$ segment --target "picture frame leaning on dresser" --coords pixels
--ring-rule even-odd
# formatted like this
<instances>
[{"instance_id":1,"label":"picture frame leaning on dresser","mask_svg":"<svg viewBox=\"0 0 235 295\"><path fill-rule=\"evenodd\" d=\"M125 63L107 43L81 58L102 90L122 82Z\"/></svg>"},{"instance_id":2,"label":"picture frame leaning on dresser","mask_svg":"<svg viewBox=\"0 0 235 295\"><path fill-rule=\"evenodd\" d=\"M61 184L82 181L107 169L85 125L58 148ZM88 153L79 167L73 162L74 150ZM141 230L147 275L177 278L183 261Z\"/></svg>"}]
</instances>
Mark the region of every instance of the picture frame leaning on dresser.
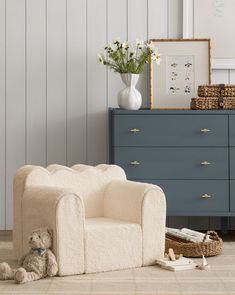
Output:
<instances>
[{"instance_id":1,"label":"picture frame leaning on dresser","mask_svg":"<svg viewBox=\"0 0 235 295\"><path fill-rule=\"evenodd\" d=\"M150 43L157 47L161 56L161 64L156 66L153 62L150 62L149 72L150 82L150 109L190 109L190 102L192 98L197 96L197 89L199 85L210 84L211 82L211 40L206 38L201 39L151 39Z\"/></svg>"}]
</instances>

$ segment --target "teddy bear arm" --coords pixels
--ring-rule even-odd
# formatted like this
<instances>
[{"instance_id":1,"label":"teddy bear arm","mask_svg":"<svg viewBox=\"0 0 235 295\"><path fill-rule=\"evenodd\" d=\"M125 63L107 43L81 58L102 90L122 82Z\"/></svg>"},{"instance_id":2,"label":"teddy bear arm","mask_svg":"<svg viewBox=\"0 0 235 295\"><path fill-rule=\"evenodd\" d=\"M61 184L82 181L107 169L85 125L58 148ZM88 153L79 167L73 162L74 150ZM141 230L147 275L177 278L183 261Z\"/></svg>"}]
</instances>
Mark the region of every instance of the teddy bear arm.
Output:
<instances>
[{"instance_id":1,"label":"teddy bear arm","mask_svg":"<svg viewBox=\"0 0 235 295\"><path fill-rule=\"evenodd\" d=\"M22 266L27 255L26 253L25 255L24 255L20 258L18 262L19 266Z\"/></svg>"},{"instance_id":2,"label":"teddy bear arm","mask_svg":"<svg viewBox=\"0 0 235 295\"><path fill-rule=\"evenodd\" d=\"M47 275L50 276L54 276L56 275L58 271L58 267L56 259L54 254L49 250L48 253L48 258L47 271Z\"/></svg>"}]
</instances>

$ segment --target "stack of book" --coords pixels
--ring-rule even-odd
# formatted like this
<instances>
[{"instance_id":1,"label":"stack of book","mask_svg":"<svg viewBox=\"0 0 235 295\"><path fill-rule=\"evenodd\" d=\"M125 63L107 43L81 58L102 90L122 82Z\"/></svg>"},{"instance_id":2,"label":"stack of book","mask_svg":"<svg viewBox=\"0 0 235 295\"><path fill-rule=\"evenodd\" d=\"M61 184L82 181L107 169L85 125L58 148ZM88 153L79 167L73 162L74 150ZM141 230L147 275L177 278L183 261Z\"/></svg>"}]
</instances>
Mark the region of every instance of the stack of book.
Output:
<instances>
[{"instance_id":1,"label":"stack of book","mask_svg":"<svg viewBox=\"0 0 235 295\"><path fill-rule=\"evenodd\" d=\"M184 257L180 257L180 258L174 261L170 260L168 259L170 258L165 258L157 260L156 261L157 264L163 268L172 271L176 271L189 270L193 269L198 265L194 263L193 260Z\"/></svg>"}]
</instances>

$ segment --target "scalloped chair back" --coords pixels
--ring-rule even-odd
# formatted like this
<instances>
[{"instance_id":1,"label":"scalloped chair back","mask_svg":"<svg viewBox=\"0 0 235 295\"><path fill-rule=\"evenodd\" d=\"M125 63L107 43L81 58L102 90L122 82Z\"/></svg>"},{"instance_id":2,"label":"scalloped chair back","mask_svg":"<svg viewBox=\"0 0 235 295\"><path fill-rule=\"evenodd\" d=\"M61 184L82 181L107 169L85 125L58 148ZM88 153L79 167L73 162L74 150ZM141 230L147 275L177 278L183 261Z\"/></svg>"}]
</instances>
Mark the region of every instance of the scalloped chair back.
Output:
<instances>
[{"instance_id":1,"label":"scalloped chair back","mask_svg":"<svg viewBox=\"0 0 235 295\"><path fill-rule=\"evenodd\" d=\"M118 166L102 164L95 167L80 164L74 166L70 168L59 165L49 165L46 169L38 166L38 169L34 169L29 175L26 182L25 186L53 186L67 188L72 190L83 198L85 209L85 218L99 217L103 217L103 202L104 190L107 184L112 180L116 179L125 180L126 176L124 170Z\"/></svg>"}]
</instances>

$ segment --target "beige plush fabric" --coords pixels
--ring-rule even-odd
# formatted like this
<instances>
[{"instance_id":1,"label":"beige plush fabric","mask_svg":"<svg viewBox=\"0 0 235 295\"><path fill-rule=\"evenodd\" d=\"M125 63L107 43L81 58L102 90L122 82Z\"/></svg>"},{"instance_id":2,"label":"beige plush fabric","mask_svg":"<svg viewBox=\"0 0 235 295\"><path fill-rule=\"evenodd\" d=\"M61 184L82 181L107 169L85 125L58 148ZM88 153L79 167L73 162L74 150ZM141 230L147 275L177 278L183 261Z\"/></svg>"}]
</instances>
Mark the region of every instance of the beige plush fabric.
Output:
<instances>
[{"instance_id":1,"label":"beige plush fabric","mask_svg":"<svg viewBox=\"0 0 235 295\"><path fill-rule=\"evenodd\" d=\"M59 275L67 275L77 273L84 273L84 208L82 199L78 195L74 194L68 189L48 187L36 187L31 187L26 189L23 196L22 205L23 210L22 214L23 234L23 246L22 253L26 253L28 248L27 241L28 233L32 231L33 229L46 226L53 229L53 245L52 249L57 258L57 262L59 267ZM17 247L14 243L14 248Z\"/></svg>"},{"instance_id":2,"label":"beige plush fabric","mask_svg":"<svg viewBox=\"0 0 235 295\"><path fill-rule=\"evenodd\" d=\"M164 253L165 243L164 234L165 236L165 225L166 207L165 196L161 188L155 185L150 184L119 180L117 180L110 182L105 192L104 211L104 216L117 219L126 220L140 224L142 226L143 244L143 265L150 265L155 263L156 258L162 258Z\"/></svg>"},{"instance_id":3,"label":"beige plush fabric","mask_svg":"<svg viewBox=\"0 0 235 295\"><path fill-rule=\"evenodd\" d=\"M85 233L85 258L86 256L85 265L85 273L93 273L103 271L115 270L142 266L142 232L141 227L139 224L122 221L114 219L104 218L86 218Z\"/></svg>"},{"instance_id":4,"label":"beige plush fabric","mask_svg":"<svg viewBox=\"0 0 235 295\"><path fill-rule=\"evenodd\" d=\"M35 166L24 166L16 174L14 181L14 229L13 233L14 253L18 258L27 251L27 237L33 229L48 226L54 231L53 250L57 258L59 270L59 275L67 275L119 269L152 264L156 258L163 256L165 219L166 212L164 194L160 188L153 185L128 181L126 179L125 172L119 166L102 164L95 167L86 165L76 165L70 168L58 165L51 165L46 168Z\"/></svg>"}]
</instances>

